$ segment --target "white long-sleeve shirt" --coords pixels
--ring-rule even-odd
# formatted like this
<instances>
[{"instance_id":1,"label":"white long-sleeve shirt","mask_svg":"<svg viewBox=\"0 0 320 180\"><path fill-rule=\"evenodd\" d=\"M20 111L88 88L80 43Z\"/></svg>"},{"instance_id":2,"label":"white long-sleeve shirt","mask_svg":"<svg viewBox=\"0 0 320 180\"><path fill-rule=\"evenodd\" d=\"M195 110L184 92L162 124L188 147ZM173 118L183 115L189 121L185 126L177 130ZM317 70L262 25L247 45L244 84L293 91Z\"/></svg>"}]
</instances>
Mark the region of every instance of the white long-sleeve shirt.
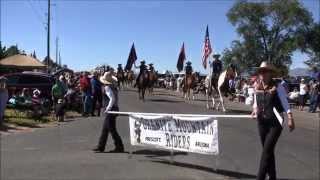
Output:
<instances>
[{"instance_id":1,"label":"white long-sleeve shirt","mask_svg":"<svg viewBox=\"0 0 320 180\"><path fill-rule=\"evenodd\" d=\"M118 98L115 92L113 92L113 89L109 86L105 86L105 93L109 99L108 106L107 104L106 111L109 111L113 108L111 107L118 106Z\"/></svg>"},{"instance_id":2,"label":"white long-sleeve shirt","mask_svg":"<svg viewBox=\"0 0 320 180\"><path fill-rule=\"evenodd\" d=\"M284 109L284 112L289 113L291 113L291 111L287 98L287 94L285 89L281 83L279 83L276 90L277 90L278 96L280 100L281 104ZM254 95L254 101L253 108L257 108L256 93Z\"/></svg>"}]
</instances>

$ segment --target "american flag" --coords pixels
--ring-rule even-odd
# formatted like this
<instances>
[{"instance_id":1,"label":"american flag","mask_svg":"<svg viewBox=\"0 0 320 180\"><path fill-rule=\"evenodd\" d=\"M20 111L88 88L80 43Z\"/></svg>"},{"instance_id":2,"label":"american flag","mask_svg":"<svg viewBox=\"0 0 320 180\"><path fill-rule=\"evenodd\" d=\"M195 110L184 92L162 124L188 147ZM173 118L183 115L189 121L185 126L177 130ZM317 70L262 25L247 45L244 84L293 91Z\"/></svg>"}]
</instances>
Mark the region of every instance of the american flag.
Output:
<instances>
[{"instance_id":1,"label":"american flag","mask_svg":"<svg viewBox=\"0 0 320 180\"><path fill-rule=\"evenodd\" d=\"M207 66L207 60L209 56L212 52L212 50L209 37L208 25L207 24L206 31L205 40L203 50L202 64L204 68L205 70Z\"/></svg>"}]
</instances>

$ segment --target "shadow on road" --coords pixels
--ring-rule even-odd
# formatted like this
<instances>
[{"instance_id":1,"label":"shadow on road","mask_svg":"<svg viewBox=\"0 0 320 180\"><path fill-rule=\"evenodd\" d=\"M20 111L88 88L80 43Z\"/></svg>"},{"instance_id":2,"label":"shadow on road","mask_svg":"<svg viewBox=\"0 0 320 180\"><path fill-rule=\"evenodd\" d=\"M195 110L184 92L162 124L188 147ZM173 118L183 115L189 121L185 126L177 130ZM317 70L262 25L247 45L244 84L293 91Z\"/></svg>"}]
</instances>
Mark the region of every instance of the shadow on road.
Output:
<instances>
[{"instance_id":1,"label":"shadow on road","mask_svg":"<svg viewBox=\"0 0 320 180\"><path fill-rule=\"evenodd\" d=\"M150 150L144 149L146 150L138 150L133 152L133 154L140 155L147 155L145 156L151 158L155 157L159 157L170 156L170 152L169 151L159 150ZM189 153L183 152L174 152L173 154L174 156L179 155L186 155Z\"/></svg>"},{"instance_id":2,"label":"shadow on road","mask_svg":"<svg viewBox=\"0 0 320 180\"><path fill-rule=\"evenodd\" d=\"M151 162L160 163L173 166L178 166L180 167L194 169L208 172L230 177L234 178L247 179L255 179L256 177L256 175L249 174L238 172L231 171L227 170L220 169L214 170L213 168L209 167L208 167L197 165L187 163L177 162L171 163L167 161L161 160L151 160Z\"/></svg>"},{"instance_id":3,"label":"shadow on road","mask_svg":"<svg viewBox=\"0 0 320 180\"><path fill-rule=\"evenodd\" d=\"M236 109L238 110L232 109L231 109L226 113L237 114L245 114L246 115L251 114L251 111L247 110L242 110Z\"/></svg>"},{"instance_id":4,"label":"shadow on road","mask_svg":"<svg viewBox=\"0 0 320 180\"><path fill-rule=\"evenodd\" d=\"M151 99L148 101L157 102L172 103L180 103L185 101L174 100L164 99L163 99Z\"/></svg>"},{"instance_id":5,"label":"shadow on road","mask_svg":"<svg viewBox=\"0 0 320 180\"><path fill-rule=\"evenodd\" d=\"M256 179L256 175L239 172L232 171L228 170L220 169L215 170L212 168L199 165L189 164L190 163L176 162L170 163L169 161L163 160L151 160L151 162L159 163L168 165L181 167L204 171L206 172L213 173L238 179ZM281 178L277 180L292 180L294 179Z\"/></svg>"}]
</instances>

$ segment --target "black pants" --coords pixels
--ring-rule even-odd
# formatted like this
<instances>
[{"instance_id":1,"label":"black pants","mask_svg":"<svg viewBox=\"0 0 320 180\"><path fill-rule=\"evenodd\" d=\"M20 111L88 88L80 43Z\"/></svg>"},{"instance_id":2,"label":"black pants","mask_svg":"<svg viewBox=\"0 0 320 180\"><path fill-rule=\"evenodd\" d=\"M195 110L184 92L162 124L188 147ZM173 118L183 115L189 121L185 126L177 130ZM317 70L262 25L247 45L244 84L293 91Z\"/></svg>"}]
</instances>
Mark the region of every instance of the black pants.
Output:
<instances>
[{"instance_id":1,"label":"black pants","mask_svg":"<svg viewBox=\"0 0 320 180\"><path fill-rule=\"evenodd\" d=\"M116 149L123 149L123 144L121 138L118 133L116 129L116 116L118 115L112 114L106 114L106 116L104 122L103 127L99 141L98 148L101 150L105 150L105 148L107 141L109 132L111 133ZM117 111L120 109L118 108L112 108L112 111Z\"/></svg>"},{"instance_id":2,"label":"black pants","mask_svg":"<svg viewBox=\"0 0 320 180\"><path fill-rule=\"evenodd\" d=\"M97 94L93 94L92 110L91 114L94 115L94 111L95 113L97 103L99 104L98 107L98 116L100 116L101 109L102 105L102 93L95 93Z\"/></svg>"},{"instance_id":3,"label":"black pants","mask_svg":"<svg viewBox=\"0 0 320 180\"><path fill-rule=\"evenodd\" d=\"M262 145L263 147L262 155L261 155L259 171L257 176L257 180L265 180L267 174L269 175L269 179L272 180L276 180L276 170L275 159L274 150L279 137L280 137L282 131L282 127L276 118L268 119L258 118L258 127Z\"/></svg>"}]
</instances>

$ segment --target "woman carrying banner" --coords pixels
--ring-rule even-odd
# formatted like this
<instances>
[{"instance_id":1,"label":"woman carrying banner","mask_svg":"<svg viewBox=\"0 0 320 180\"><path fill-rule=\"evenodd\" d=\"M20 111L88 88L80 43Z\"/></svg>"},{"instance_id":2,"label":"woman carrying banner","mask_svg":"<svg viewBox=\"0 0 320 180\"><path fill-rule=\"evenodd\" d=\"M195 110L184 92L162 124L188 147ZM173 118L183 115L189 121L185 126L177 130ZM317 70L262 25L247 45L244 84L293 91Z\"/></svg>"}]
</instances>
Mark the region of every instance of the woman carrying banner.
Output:
<instances>
[{"instance_id":1,"label":"woman carrying banner","mask_svg":"<svg viewBox=\"0 0 320 180\"><path fill-rule=\"evenodd\" d=\"M118 115L113 114L109 114L108 111L119 111L118 102L118 93L116 87L116 81L117 83L116 77L113 76L111 71L108 72L105 72L103 76L100 79L101 83L105 85L104 90L105 94L106 104L105 114L106 114L101 134L98 145L97 147L93 149L93 151L98 152L104 152L109 132L109 130L111 134L114 141L115 147L115 149L109 152L118 153L124 152L124 149L122 141L116 129L116 116Z\"/></svg>"},{"instance_id":2,"label":"woman carrying banner","mask_svg":"<svg viewBox=\"0 0 320 180\"><path fill-rule=\"evenodd\" d=\"M258 79L255 85L255 89L254 102L253 108L252 117L257 118L258 128L261 141L263 149L260 161L260 165L259 170L257 176L257 180L264 180L268 174L270 180L276 180L276 171L274 150L279 137L283 129L282 124L283 119L282 112L286 113L288 117L288 126L291 132L295 127L293 117L289 105L287 101L285 89L280 83L276 83L272 78L275 72L274 68L266 62L262 62L259 68L257 69Z\"/></svg>"}]
</instances>

